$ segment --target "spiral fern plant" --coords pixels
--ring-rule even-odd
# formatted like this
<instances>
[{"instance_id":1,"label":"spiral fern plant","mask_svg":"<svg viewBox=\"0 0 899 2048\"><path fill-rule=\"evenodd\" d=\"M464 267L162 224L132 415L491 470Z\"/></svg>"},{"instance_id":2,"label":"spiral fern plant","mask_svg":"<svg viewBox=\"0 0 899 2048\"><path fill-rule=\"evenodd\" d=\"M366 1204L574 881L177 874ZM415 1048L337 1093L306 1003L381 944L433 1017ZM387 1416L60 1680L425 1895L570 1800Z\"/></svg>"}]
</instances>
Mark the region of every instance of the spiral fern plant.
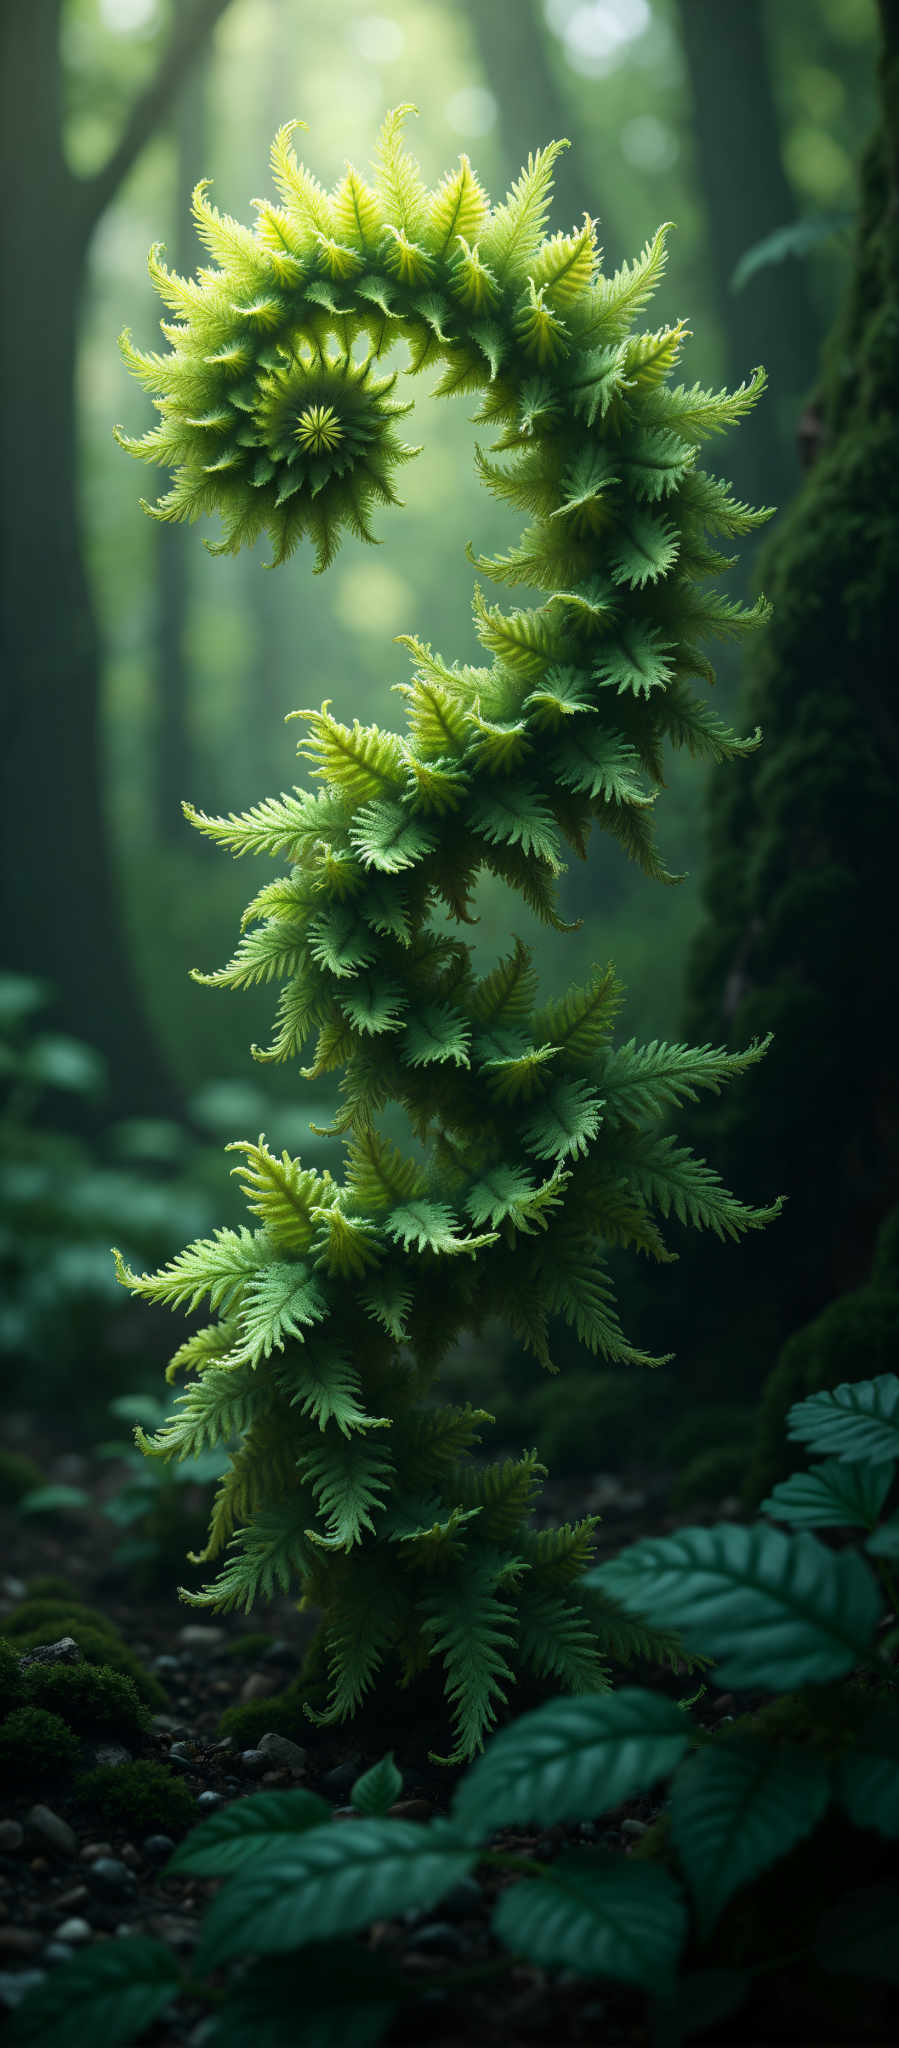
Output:
<instances>
[{"instance_id":1,"label":"spiral fern plant","mask_svg":"<svg viewBox=\"0 0 899 2048\"><path fill-rule=\"evenodd\" d=\"M503 204L492 207L466 157L430 191L403 141L404 106L385 120L371 184L351 168L330 193L297 161L285 126L271 152L279 203L259 202L252 229L216 211L199 185L193 212L212 264L187 281L151 252L150 274L170 314L165 355L121 347L162 417L126 450L173 473L151 516L170 522L221 514L216 553L234 553L266 532L278 565L308 538L324 571L346 530L365 541L413 450L399 439L395 375L376 375L379 359L404 339L412 374L439 366L438 394L478 394L476 420L497 437L476 463L486 487L530 517L518 545L496 558L471 557L482 578L539 592L539 602L511 611L473 592L484 665L454 664L412 636L402 733L305 708L299 752L316 780L219 819L184 805L192 824L235 855L268 854L285 869L252 898L232 962L198 979L218 988L281 982L273 1041L256 1059L295 1062L314 1044L305 1079L340 1074L343 1178L313 1171L260 1138L235 1144L252 1224L196 1242L152 1276L118 1265L121 1281L144 1299L216 1315L177 1349L167 1376L190 1375L163 1428L136 1438L149 1456L183 1460L208 1445L237 1443L214 1503L204 1560L224 1558L216 1579L184 1599L224 1611L293 1588L322 1612L330 1685L322 1722L352 1716L388 1657L405 1685L442 1658L454 1764L472 1759L522 1673L576 1694L606 1691L614 1625L581 1592L597 1517L537 1533L528 1525L545 1471L536 1451L477 1467L483 1408L441 1404L430 1389L457 1336L497 1316L551 1373L551 1319L563 1317L589 1352L630 1367L661 1365L623 1334L605 1259L610 1246L671 1260L659 1222L670 1216L731 1239L769 1223L782 1206L747 1207L661 1125L673 1105L740 1075L766 1052L612 1040L623 992L611 966L542 1003L524 943L480 976L461 934L480 871L502 878L546 924L568 931L555 903L563 844L582 857L594 824L610 832L650 878L673 884L652 837L665 742L722 763L758 746L724 727L692 685L715 680L704 640L741 636L765 623L765 599L745 609L708 586L731 563L709 536L744 534L771 515L745 506L696 461L701 442L742 418L764 389L762 368L733 394L671 384L686 324L634 331L666 264L664 225L635 262L604 275L591 219L570 233L545 233L559 141L533 154ZM418 1151L389 1143L377 1120L390 1103L405 1111ZM652 1643L667 1654L676 1639L659 1627Z\"/></svg>"}]
</instances>

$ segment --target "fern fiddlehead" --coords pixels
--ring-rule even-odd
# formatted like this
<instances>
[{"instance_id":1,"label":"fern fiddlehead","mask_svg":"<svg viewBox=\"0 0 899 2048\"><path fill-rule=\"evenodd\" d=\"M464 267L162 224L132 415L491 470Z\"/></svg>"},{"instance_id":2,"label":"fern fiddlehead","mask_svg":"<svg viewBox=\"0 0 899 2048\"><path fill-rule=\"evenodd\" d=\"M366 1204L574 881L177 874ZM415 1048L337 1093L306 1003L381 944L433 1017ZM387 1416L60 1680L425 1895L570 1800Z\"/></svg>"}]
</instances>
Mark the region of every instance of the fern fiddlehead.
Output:
<instances>
[{"instance_id":1,"label":"fern fiddlehead","mask_svg":"<svg viewBox=\"0 0 899 2048\"><path fill-rule=\"evenodd\" d=\"M236 988L276 977L282 984L269 1060L297 1059L315 1041L307 1078L342 1071L343 1180L246 1141L238 1171L255 1226L195 1243L155 1276L118 1270L134 1293L175 1306L207 1300L220 1319L186 1340L168 1370L194 1374L147 1453L183 1459L206 1442L242 1437L216 1499L205 1559L231 1552L216 1581L189 1600L223 1609L296 1585L325 1613L332 1686L326 1720L352 1715L390 1652L410 1676L439 1654L454 1723L453 1763L471 1758L525 1667L571 1691L606 1688L602 1628L577 1595L597 1517L539 1535L526 1526L545 1471L535 1452L477 1469L471 1458L486 1411L427 1403L428 1388L456 1335L498 1313L550 1372L549 1320L561 1314L590 1352L634 1365L659 1365L622 1332L602 1250L624 1244L667 1260L659 1216L735 1237L779 1213L742 1204L707 1165L657 1128L671 1105L724 1084L764 1055L768 1039L741 1051L611 1041L623 992L610 967L543 1005L523 943L483 976L445 920L463 922L478 871L498 874L548 923L565 930L554 899L563 843L583 855L592 825L610 830L648 875L672 883L651 833L664 742L724 762L760 744L731 734L689 685L715 675L699 641L749 632L766 618L765 600L744 609L701 586L728 563L709 535L745 533L770 515L734 501L725 483L696 466L700 441L740 419L764 388L761 369L734 394L670 385L686 328L632 331L665 266L665 229L613 277L602 275L593 226L545 236L557 142L533 155L503 205L492 208L466 159L429 192L402 140L403 107L385 121L372 185L351 169L330 194L297 162L285 127L271 153L280 206L260 202L252 231L219 214L198 187L194 215L215 265L184 281L151 252L152 277L171 312L168 355L143 355L123 336L125 362L156 396L161 423L125 448L174 472L152 516L177 522L218 510L224 531L212 552L234 552L266 530L279 564L308 536L324 569L346 531L367 540L373 506L394 500L393 472L415 452L396 438L402 406L373 365L402 338L414 372L440 364L439 393L474 392L497 442L476 460L484 483L531 518L517 548L475 564L485 578L547 593L538 605L510 611L474 592L485 666L451 665L414 637L404 734L306 709L300 750L317 782L218 820L184 805L191 822L222 846L288 860L289 870L253 897L233 961L200 981ZM377 1130L378 1113L399 1102L427 1150L407 1158Z\"/></svg>"}]
</instances>

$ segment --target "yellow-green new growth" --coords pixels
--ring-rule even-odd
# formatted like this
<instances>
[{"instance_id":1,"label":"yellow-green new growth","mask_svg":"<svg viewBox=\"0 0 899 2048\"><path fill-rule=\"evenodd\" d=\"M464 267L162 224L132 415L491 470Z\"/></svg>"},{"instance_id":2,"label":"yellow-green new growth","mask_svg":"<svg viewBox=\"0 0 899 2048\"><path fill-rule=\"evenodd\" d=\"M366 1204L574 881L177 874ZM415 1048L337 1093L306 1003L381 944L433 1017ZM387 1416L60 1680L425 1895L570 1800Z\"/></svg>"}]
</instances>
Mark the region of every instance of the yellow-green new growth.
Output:
<instances>
[{"instance_id":1,"label":"yellow-green new growth","mask_svg":"<svg viewBox=\"0 0 899 2048\"><path fill-rule=\"evenodd\" d=\"M384 123L372 185L351 168L330 194L297 162L283 128L272 150L280 206L259 202L253 231L216 212L198 187L194 216L217 265L183 281L151 255L152 276L174 314L168 356L124 355L158 402L160 426L126 448L175 472L153 516L179 520L218 510L227 553L267 531L280 562L308 535L323 569L346 529L369 540L372 506L393 500L392 471L413 452L395 440L394 378L375 378L372 365L401 338L413 372L439 364L439 392L478 392L478 416L499 438L476 458L483 481L531 520L516 549L475 564L493 582L529 584L544 600L516 611L473 597L484 666L451 665L414 637L402 734L307 709L299 751L317 782L218 820L184 806L197 828L236 854L261 851L290 865L251 902L233 961L201 979L216 987L282 982L273 1041L258 1059L312 1059L303 1076L339 1073L347 1162L341 1182L245 1141L239 1173L256 1226L198 1242L156 1275L119 1274L136 1293L177 1306L208 1300L220 1319L182 1344L169 1370L194 1374L147 1452L169 1458L240 1438L216 1500L205 1558L232 1552L217 1580L192 1601L225 1609L297 1584L324 1612L332 1682L328 1720L352 1714L390 1653L408 1680L440 1654L455 1723L454 1761L472 1756L523 1669L573 1691L607 1688L602 1649L620 1655L620 1632L578 1593L595 1519L538 1537L527 1525L544 1470L535 1451L479 1470L470 1458L484 1410L427 1406L428 1387L458 1334L498 1315L550 1372L552 1319L561 1315L590 1352L627 1365L659 1365L621 1331L605 1256L616 1245L671 1259L658 1221L669 1216L731 1238L767 1223L781 1207L748 1208L661 1125L673 1105L737 1076L765 1052L611 1042L623 993L610 966L541 1007L526 946L478 977L467 944L445 924L465 922L479 870L500 876L557 929L556 886L566 845L583 856L593 824L610 831L650 877L674 883L652 839L665 742L725 762L760 744L731 734L690 686L715 677L701 640L751 631L767 616L764 600L745 610L703 586L727 562L708 535L747 531L769 515L733 502L725 483L696 467L699 443L746 413L765 385L760 369L733 395L669 385L688 329L631 332L664 270L665 228L611 278L602 274L593 225L546 237L556 143L532 156L503 205L492 209L466 158L430 192L402 142L402 108ZM379 1112L399 1102L426 1151L407 1159L376 1128Z\"/></svg>"}]
</instances>

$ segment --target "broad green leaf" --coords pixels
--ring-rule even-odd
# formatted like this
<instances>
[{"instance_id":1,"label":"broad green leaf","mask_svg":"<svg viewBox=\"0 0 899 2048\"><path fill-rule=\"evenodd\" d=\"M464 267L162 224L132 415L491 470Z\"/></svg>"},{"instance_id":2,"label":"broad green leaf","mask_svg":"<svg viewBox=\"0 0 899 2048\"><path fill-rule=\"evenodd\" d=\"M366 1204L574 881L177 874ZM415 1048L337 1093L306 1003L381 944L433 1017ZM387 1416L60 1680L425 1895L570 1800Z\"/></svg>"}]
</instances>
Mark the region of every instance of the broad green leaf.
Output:
<instances>
[{"instance_id":1,"label":"broad green leaf","mask_svg":"<svg viewBox=\"0 0 899 2048\"><path fill-rule=\"evenodd\" d=\"M899 1515L894 1515L873 1532L866 1542L864 1547L872 1555L895 1558L899 1557Z\"/></svg>"},{"instance_id":2,"label":"broad green leaf","mask_svg":"<svg viewBox=\"0 0 899 2048\"><path fill-rule=\"evenodd\" d=\"M498 1827L594 1818L673 1771L689 1746L690 1733L676 1704L641 1688L624 1687L611 1693L555 1699L525 1714L495 1735L486 1754L476 1760L453 1796L452 1819L468 1826L476 1822L485 1834Z\"/></svg>"},{"instance_id":3,"label":"broad green leaf","mask_svg":"<svg viewBox=\"0 0 899 2048\"><path fill-rule=\"evenodd\" d=\"M416 1823L377 1819L359 1819L310 1829L287 1853L250 1867L229 1881L213 1901L203 1926L196 1967L206 1971L241 1954L284 1952L340 1934L352 1934L377 1919L394 1917L411 1908L425 1911L473 1867L477 1854L467 1843L447 1835L434 1844L431 1831Z\"/></svg>"},{"instance_id":4,"label":"broad green leaf","mask_svg":"<svg viewBox=\"0 0 899 2048\"><path fill-rule=\"evenodd\" d=\"M674 1781L670 1804L673 1839L695 1901L700 1935L705 1940L732 1894L809 1834L829 1803L831 1784L828 1763L795 1744L778 1748L751 1738L734 1738L701 1749L683 1764Z\"/></svg>"},{"instance_id":5,"label":"broad green leaf","mask_svg":"<svg viewBox=\"0 0 899 2048\"><path fill-rule=\"evenodd\" d=\"M534 1966L567 1968L587 1976L600 1975L643 1987L651 1983L655 1989L672 1978L687 1932L687 1907L676 1881L663 1869L595 1851L578 1851L557 1857L547 1875L509 1886L500 1895L491 1917L492 1930L507 1947Z\"/></svg>"},{"instance_id":6,"label":"broad green leaf","mask_svg":"<svg viewBox=\"0 0 899 2048\"><path fill-rule=\"evenodd\" d=\"M392 1749L354 1783L350 1796L350 1803L360 1814L368 1816L386 1816L390 1808L401 1795L403 1780L394 1760Z\"/></svg>"},{"instance_id":7,"label":"broad green leaf","mask_svg":"<svg viewBox=\"0 0 899 2048\"><path fill-rule=\"evenodd\" d=\"M832 1972L845 1972L899 1984L899 1888L889 1884L880 1884L855 1891L843 1897L838 1905L824 1914L817 1928L814 1956L819 1966Z\"/></svg>"},{"instance_id":8,"label":"broad green leaf","mask_svg":"<svg viewBox=\"0 0 899 2048\"><path fill-rule=\"evenodd\" d=\"M226 2006L214 2019L212 2031L205 2039L205 2048L300 2048L342 2048L377 2048L400 2006L415 1995L399 1969L379 1953L370 1952L358 1942L337 1939L322 1943L302 1959L302 2024L298 2034L298 1974L296 1957L268 1957L252 1965L244 1977L229 1987Z\"/></svg>"},{"instance_id":9,"label":"broad green leaf","mask_svg":"<svg viewBox=\"0 0 899 2048\"><path fill-rule=\"evenodd\" d=\"M760 1503L759 1512L775 1520L803 1526L859 1526L872 1530L892 1482L894 1466L886 1463L876 1466L861 1462L852 1465L834 1457L813 1467L808 1472L798 1473L775 1486L769 1496Z\"/></svg>"},{"instance_id":10,"label":"broad green leaf","mask_svg":"<svg viewBox=\"0 0 899 2048\"><path fill-rule=\"evenodd\" d=\"M183 1872L219 1877L231 1873L258 1856L276 1857L307 1829L330 1821L331 1809L326 1801L306 1789L262 1792L239 1798L198 1826L176 1848L166 1866L166 1873Z\"/></svg>"},{"instance_id":11,"label":"broad green leaf","mask_svg":"<svg viewBox=\"0 0 899 2048\"><path fill-rule=\"evenodd\" d=\"M18 1512L23 1514L48 1512L90 1507L92 1503L90 1493L80 1487L59 1483L34 1488L21 1497L18 1503Z\"/></svg>"},{"instance_id":12,"label":"broad green leaf","mask_svg":"<svg viewBox=\"0 0 899 2048\"><path fill-rule=\"evenodd\" d=\"M871 1649L884 1605L874 1575L860 1554L849 1550L834 1554L807 1530L791 1537L765 1523L741 1526L722 1522L709 1528L690 1527L664 1538L642 1540L584 1575L584 1586L596 1585L655 1624L676 1628L688 1649L701 1650L718 1660L714 1682L724 1688L786 1690L845 1676Z\"/></svg>"},{"instance_id":13,"label":"broad green leaf","mask_svg":"<svg viewBox=\"0 0 899 2048\"><path fill-rule=\"evenodd\" d=\"M87 2043L103 2042L103 2048L124 2048L164 2013L180 1989L180 1973L174 1955L162 1942L140 1937L123 1938L96 1946L53 1969L51 1975L28 1994L13 2016L9 2040L21 2048L80 2048Z\"/></svg>"},{"instance_id":14,"label":"broad green leaf","mask_svg":"<svg viewBox=\"0 0 899 2048\"><path fill-rule=\"evenodd\" d=\"M832 1391L820 1392L792 1406L787 1414L788 1435L845 1461L869 1460L874 1465L899 1456L899 1376L888 1372L866 1382L844 1382Z\"/></svg>"},{"instance_id":15,"label":"broad green leaf","mask_svg":"<svg viewBox=\"0 0 899 2048\"><path fill-rule=\"evenodd\" d=\"M857 1826L872 1828L886 1837L899 1837L899 1713L886 1702L881 1702L866 1723L857 1747L842 1753L835 1766L835 1794Z\"/></svg>"}]
</instances>

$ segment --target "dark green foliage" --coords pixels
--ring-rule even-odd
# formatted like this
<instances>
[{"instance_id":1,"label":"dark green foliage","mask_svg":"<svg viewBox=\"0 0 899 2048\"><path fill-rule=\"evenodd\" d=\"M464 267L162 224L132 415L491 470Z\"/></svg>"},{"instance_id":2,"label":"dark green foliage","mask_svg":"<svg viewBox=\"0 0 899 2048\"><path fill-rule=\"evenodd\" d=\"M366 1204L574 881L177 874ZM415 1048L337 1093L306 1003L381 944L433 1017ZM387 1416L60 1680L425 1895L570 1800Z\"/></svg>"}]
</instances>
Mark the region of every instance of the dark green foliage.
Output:
<instances>
[{"instance_id":1,"label":"dark green foliage","mask_svg":"<svg viewBox=\"0 0 899 2048\"><path fill-rule=\"evenodd\" d=\"M19 1648L0 1637L0 1714L6 1713L21 1700L23 1687L18 1662Z\"/></svg>"},{"instance_id":2,"label":"dark green foliage","mask_svg":"<svg viewBox=\"0 0 899 2048\"><path fill-rule=\"evenodd\" d=\"M309 1739L309 1724L303 1713L303 1702L310 1695L307 1684L300 1675L281 1691L264 1699L230 1706L221 1713L217 1728L219 1739L230 1735L241 1748L255 1748L263 1735L269 1732L280 1734L302 1745Z\"/></svg>"},{"instance_id":3,"label":"dark green foliage","mask_svg":"<svg viewBox=\"0 0 899 2048\"><path fill-rule=\"evenodd\" d=\"M22 1787L30 1791L53 1785L69 1777L80 1756L81 1743L77 1735L60 1715L37 1706L25 1705L13 1709L0 1724L0 1782L7 1793Z\"/></svg>"},{"instance_id":4,"label":"dark green foliage","mask_svg":"<svg viewBox=\"0 0 899 2048\"><path fill-rule=\"evenodd\" d=\"M99 1766L78 1776L75 1782L75 1792L85 1805L97 1810L107 1823L138 1833L179 1833L195 1818L196 1810L193 1798L184 1781L165 1766L152 1760L141 1760L117 1766Z\"/></svg>"},{"instance_id":5,"label":"dark green foliage","mask_svg":"<svg viewBox=\"0 0 899 2048\"><path fill-rule=\"evenodd\" d=\"M157 1679L141 1662L115 1629L99 1611L64 1598L49 1596L43 1599L27 1599L4 1618L4 1632L23 1650L55 1642L69 1635L78 1643L86 1663L92 1666L106 1666L130 1679L141 1699L154 1710L163 1710L168 1704L167 1694Z\"/></svg>"},{"instance_id":6,"label":"dark green foliage","mask_svg":"<svg viewBox=\"0 0 899 2048\"><path fill-rule=\"evenodd\" d=\"M738 775L709 780L706 918L691 956L683 1031L741 1045L762 1019L775 1040L756 1085L685 1112L688 1139L754 1192L772 1182L791 1191L781 1226L700 1267L689 1243L676 1274L661 1275L646 1317L679 1347L685 1383L710 1394L722 1384L754 1397L786 1339L834 1296L863 1283L878 1222L899 1196L899 1087L894 1050L899 993L899 951L891 939L899 733L892 676L899 639L899 240L888 145L878 131L864 155L854 273L813 394L822 429L818 455L794 500L760 548L756 569L775 607L769 632L748 654L741 718L764 727L765 747ZM878 1370L860 1355L858 1371Z\"/></svg>"},{"instance_id":7,"label":"dark green foliage","mask_svg":"<svg viewBox=\"0 0 899 2048\"><path fill-rule=\"evenodd\" d=\"M680 1467L712 1447L742 1444L745 1456L750 1434L755 1424L756 1414L754 1407L743 1404L719 1404L692 1405L663 1435L660 1451L665 1462Z\"/></svg>"},{"instance_id":8,"label":"dark green foliage","mask_svg":"<svg viewBox=\"0 0 899 2048\"><path fill-rule=\"evenodd\" d=\"M24 1495L45 1483L45 1476L35 1461L22 1453L0 1450L0 1507L15 1506Z\"/></svg>"},{"instance_id":9,"label":"dark green foliage","mask_svg":"<svg viewBox=\"0 0 899 2048\"><path fill-rule=\"evenodd\" d=\"M26 1581L26 1597L28 1601L46 1600L55 1601L65 1600L70 1607L79 1602L78 1591L71 1581L61 1574L46 1574Z\"/></svg>"},{"instance_id":10,"label":"dark green foliage","mask_svg":"<svg viewBox=\"0 0 899 2048\"><path fill-rule=\"evenodd\" d=\"M148 1731L152 1719L130 1678L106 1665L85 1664L33 1664L22 1674L25 1696L38 1705L61 1714L72 1728L84 1734L112 1733L124 1740Z\"/></svg>"},{"instance_id":11,"label":"dark green foliage","mask_svg":"<svg viewBox=\"0 0 899 2048\"><path fill-rule=\"evenodd\" d=\"M833 1388L848 1378L862 1380L895 1370L899 1361L899 1289L869 1284L839 1297L787 1341L765 1383L743 1489L744 1509L753 1509L776 1482L797 1467L795 1447L784 1441L784 1421L791 1405L808 1395Z\"/></svg>"},{"instance_id":12,"label":"dark green foliage","mask_svg":"<svg viewBox=\"0 0 899 2048\"><path fill-rule=\"evenodd\" d=\"M646 1455L647 1445L657 1442L657 1415L661 1412L667 1390L661 1375L643 1376L574 1365L564 1375L565 1400L560 1399L557 1381L532 1383L533 1374L526 1375L520 1393L507 1384L484 1395L496 1420L495 1440L510 1447L536 1441L554 1475L582 1475L599 1471L614 1472Z\"/></svg>"},{"instance_id":13,"label":"dark green foliage","mask_svg":"<svg viewBox=\"0 0 899 2048\"><path fill-rule=\"evenodd\" d=\"M673 1482L669 1498L669 1507L678 1510L694 1501L715 1502L728 1495L739 1495L746 1471L746 1449L738 1444L719 1443L695 1454Z\"/></svg>"},{"instance_id":14,"label":"dark green foliage","mask_svg":"<svg viewBox=\"0 0 899 2048\"><path fill-rule=\"evenodd\" d=\"M262 1631L254 1631L230 1639L226 1644L222 1645L220 1654L239 1662L254 1662L271 1647L272 1637Z\"/></svg>"},{"instance_id":15,"label":"dark green foliage","mask_svg":"<svg viewBox=\"0 0 899 2048\"><path fill-rule=\"evenodd\" d=\"M219 1881L200 1932L192 1973L215 1976L224 2039L292 2040L291 1989L301 1988L304 2029L322 2039L374 2043L416 1987L358 1941L379 1921L434 1908L478 1863L503 1870L489 1932L508 1959L636 1987L647 2000L640 2035L666 2048L726 2018L726 2041L883 2043L894 2036L899 1891L893 1880L899 1824L899 1717L896 1710L896 1634L882 1634L896 1524L869 1517L865 1545L837 1553L810 1535L801 1475L769 1509L799 1527L786 1536L766 1520L744 1529L725 1523L638 1543L586 1576L620 1636L641 1634L646 1614L678 1619L713 1687L752 1685L782 1697L720 1729L691 1720L699 1693L677 1700L638 1687L545 1700L507 1725L453 1787L448 1815L423 1826L390 1813L403 1782L390 1749L351 1788L352 1815L335 1821L324 1801L302 1788L252 1793L203 1820L173 1852L169 1873ZM848 1469L858 1498L878 1499L899 1458L899 1377L892 1374L815 1397L789 1414L793 1435L834 1453L821 1469L815 1525L843 1524ZM664 1814L625 1858L595 1846L563 1850L549 1863L489 1849L495 1831L599 1819L671 1778ZM65 2004L91 2038L110 1983L103 1951L67 1979L64 1969L25 2000L18 2039L34 2044ZM126 1937L118 1944L139 1982L158 1983L160 1959ZM307 1676L328 1665L326 1628L309 1644ZM430 2038L424 2008L417 2014L416 2040Z\"/></svg>"}]
</instances>

